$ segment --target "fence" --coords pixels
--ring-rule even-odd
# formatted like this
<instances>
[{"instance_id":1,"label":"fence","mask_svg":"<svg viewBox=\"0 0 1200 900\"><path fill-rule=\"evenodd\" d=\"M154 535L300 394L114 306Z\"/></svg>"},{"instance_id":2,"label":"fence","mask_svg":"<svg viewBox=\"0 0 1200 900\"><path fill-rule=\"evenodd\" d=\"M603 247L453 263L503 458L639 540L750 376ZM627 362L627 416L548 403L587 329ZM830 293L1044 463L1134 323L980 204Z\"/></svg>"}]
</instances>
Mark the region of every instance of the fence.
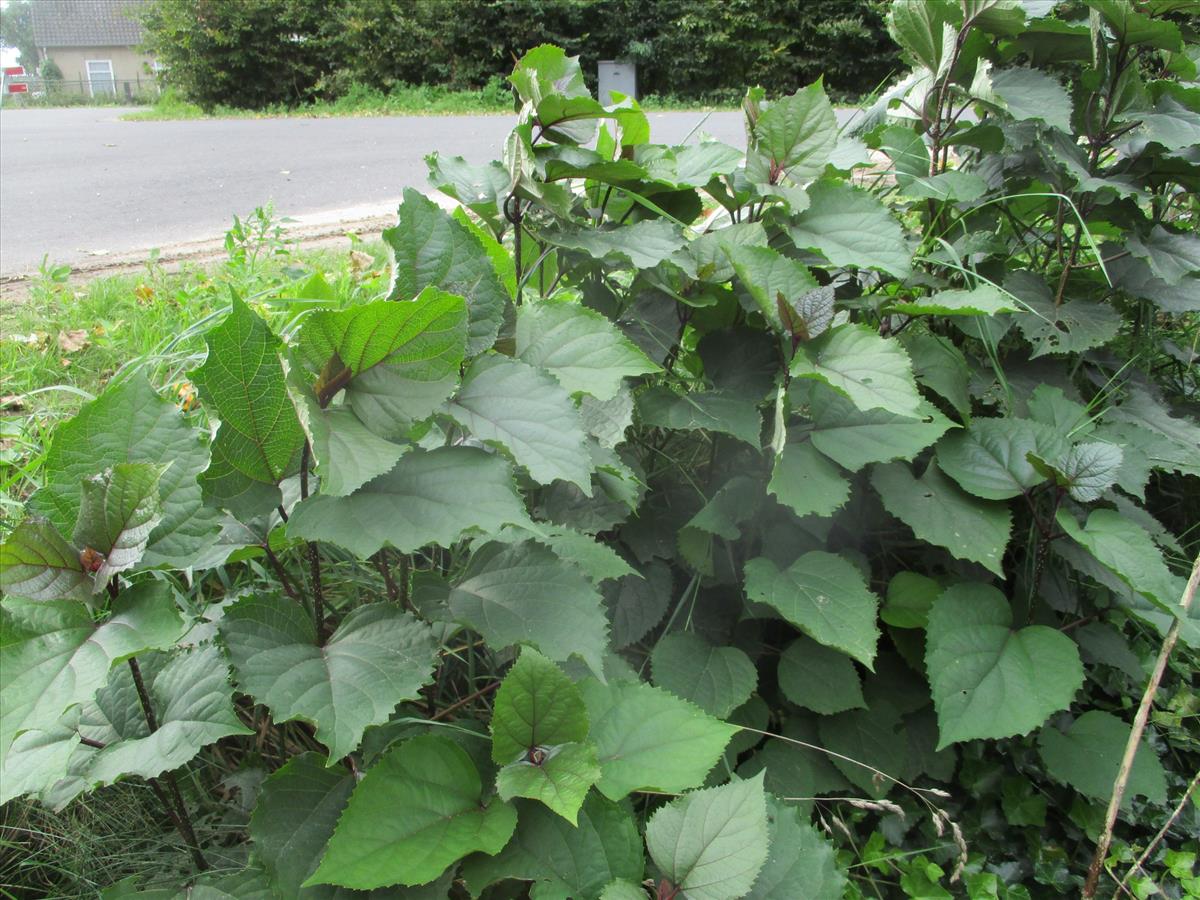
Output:
<instances>
[{"instance_id":1,"label":"fence","mask_svg":"<svg viewBox=\"0 0 1200 900\"><path fill-rule=\"evenodd\" d=\"M86 80L51 79L29 76L5 79L5 95L2 100L5 106L60 104L69 105L103 101L136 103L150 101L161 93L161 86L157 78L150 74L140 75L130 78L105 79L90 82ZM7 93L8 83L28 84L28 92L14 94Z\"/></svg>"}]
</instances>

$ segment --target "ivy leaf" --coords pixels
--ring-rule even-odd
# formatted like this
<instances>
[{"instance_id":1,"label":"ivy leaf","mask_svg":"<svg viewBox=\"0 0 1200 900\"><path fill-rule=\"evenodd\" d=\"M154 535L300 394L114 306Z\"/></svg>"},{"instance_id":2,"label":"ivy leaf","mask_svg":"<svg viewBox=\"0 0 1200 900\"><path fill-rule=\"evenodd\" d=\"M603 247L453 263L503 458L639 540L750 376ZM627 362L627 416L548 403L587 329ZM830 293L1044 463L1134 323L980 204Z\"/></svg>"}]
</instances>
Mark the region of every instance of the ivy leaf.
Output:
<instances>
[{"instance_id":1,"label":"ivy leaf","mask_svg":"<svg viewBox=\"0 0 1200 900\"><path fill-rule=\"evenodd\" d=\"M637 410L643 425L680 430L706 430L728 434L754 447L760 446L762 419L756 407L742 398L715 391L678 394L668 387L659 385L640 394L637 399Z\"/></svg>"},{"instance_id":2,"label":"ivy leaf","mask_svg":"<svg viewBox=\"0 0 1200 900\"><path fill-rule=\"evenodd\" d=\"M510 547L497 543L486 544L474 553L466 571L450 592L449 609L456 618L474 628L495 648L529 642L551 659L565 660L575 653L595 672L603 672L603 658L607 648L607 624L599 592L575 567L541 546L529 542Z\"/></svg>"},{"instance_id":3,"label":"ivy leaf","mask_svg":"<svg viewBox=\"0 0 1200 900\"><path fill-rule=\"evenodd\" d=\"M816 341L799 348L791 363L791 373L794 377L814 379L824 383L848 398L861 410L882 409L902 416L921 417L921 399L914 381L909 357L899 342L882 338L872 329L866 326L847 323L833 328Z\"/></svg>"},{"instance_id":4,"label":"ivy leaf","mask_svg":"<svg viewBox=\"0 0 1200 900\"><path fill-rule=\"evenodd\" d=\"M833 297L822 293L817 282L804 265L766 246L727 246L725 248L734 270L766 319L776 331L803 341L816 337L828 329L833 313Z\"/></svg>"},{"instance_id":5,"label":"ivy leaf","mask_svg":"<svg viewBox=\"0 0 1200 900\"><path fill-rule=\"evenodd\" d=\"M677 792L698 786L719 759L726 745L738 729L711 717L694 705L667 692L641 682L627 681L611 682L606 685L589 678L579 684L590 721L589 740L596 746L602 774L597 786L599 791L611 800L619 800L634 791L642 789Z\"/></svg>"},{"instance_id":6,"label":"ivy leaf","mask_svg":"<svg viewBox=\"0 0 1200 900\"><path fill-rule=\"evenodd\" d=\"M287 393L282 366L277 354L279 342L257 315L235 294L229 316L205 335L209 353L204 364L191 372L191 377L222 422L211 448L212 458L208 468L200 477L205 499L240 516L254 516L273 510L282 500L278 485L282 479L296 471L305 436Z\"/></svg>"},{"instance_id":7,"label":"ivy leaf","mask_svg":"<svg viewBox=\"0 0 1200 900\"><path fill-rule=\"evenodd\" d=\"M681 893L696 900L726 900L747 895L767 859L769 835L766 801L761 773L753 778L687 794L672 801L655 812L646 825L646 841L649 854L667 881Z\"/></svg>"},{"instance_id":8,"label":"ivy leaf","mask_svg":"<svg viewBox=\"0 0 1200 900\"><path fill-rule=\"evenodd\" d=\"M516 354L523 362L545 369L555 376L569 394L586 393L600 400L608 400L616 396L625 377L658 372L659 368L606 318L598 313L580 305L543 303L523 306L517 312L516 339Z\"/></svg>"},{"instance_id":9,"label":"ivy leaf","mask_svg":"<svg viewBox=\"0 0 1200 900\"><path fill-rule=\"evenodd\" d=\"M417 298L429 285L465 299L468 317L467 356L474 356L491 347L499 331L509 301L485 248L469 230L418 191L406 187L399 210L398 224L381 235L393 254L393 273L387 300L407 301Z\"/></svg>"},{"instance_id":10,"label":"ivy leaf","mask_svg":"<svg viewBox=\"0 0 1200 900\"><path fill-rule=\"evenodd\" d=\"M683 631L663 636L657 643L651 656L652 676L655 685L693 703L717 718L726 718L732 711L746 702L757 686L757 672L751 659L739 648L727 646L714 646L694 632Z\"/></svg>"},{"instance_id":11,"label":"ivy leaf","mask_svg":"<svg viewBox=\"0 0 1200 900\"><path fill-rule=\"evenodd\" d=\"M837 143L838 129L836 117L820 80L785 97L775 101L762 113L754 127L754 137L758 150L767 154L774 169L780 170L797 183L806 181L820 174L825 168Z\"/></svg>"},{"instance_id":12,"label":"ivy leaf","mask_svg":"<svg viewBox=\"0 0 1200 900\"><path fill-rule=\"evenodd\" d=\"M258 595L243 598L226 610L218 626L234 667L240 689L271 709L273 718L279 722L301 719L316 725L316 738L329 748L331 766L356 748L366 727L386 722L399 702L418 698L420 688L429 681L436 658L436 643L429 627L393 606L381 603L366 604L350 612L323 646L318 645L314 622L301 606L287 597Z\"/></svg>"},{"instance_id":13,"label":"ivy leaf","mask_svg":"<svg viewBox=\"0 0 1200 900\"><path fill-rule=\"evenodd\" d=\"M780 656L778 667L778 681L780 689L788 700L795 704L823 715L830 715L852 709L865 707L860 678L850 658L803 635L788 645Z\"/></svg>"},{"instance_id":14,"label":"ivy leaf","mask_svg":"<svg viewBox=\"0 0 1200 900\"><path fill-rule=\"evenodd\" d=\"M945 436L937 445L937 459L941 468L971 494L988 500L1003 500L1018 496L1046 480L1028 459L1030 453L1050 463L1057 462L1066 450L1066 443L1061 434L1049 427L1031 420L1007 418L975 418L968 428Z\"/></svg>"},{"instance_id":15,"label":"ivy leaf","mask_svg":"<svg viewBox=\"0 0 1200 900\"><path fill-rule=\"evenodd\" d=\"M944 476L935 463L931 462L920 479L915 478L907 465L899 463L875 467L871 474L871 482L887 510L911 528L918 538L946 549L957 558L977 562L1004 578L1002 563L1012 527L1012 513L1005 504L982 501L965 493L952 481Z\"/></svg>"},{"instance_id":16,"label":"ivy leaf","mask_svg":"<svg viewBox=\"0 0 1200 900\"><path fill-rule=\"evenodd\" d=\"M1051 713L1067 708L1083 683L1083 671L1076 645L1069 637L1050 627L1035 625L1013 631L1010 603L997 589L979 582L952 586L935 601L928 617L926 664L940 731L938 750L958 741L1000 738L1024 734L1042 724Z\"/></svg>"},{"instance_id":17,"label":"ivy leaf","mask_svg":"<svg viewBox=\"0 0 1200 900\"><path fill-rule=\"evenodd\" d=\"M605 261L611 266L621 267L624 262L636 269L650 269L667 259L683 247L685 242L678 227L663 219L646 219L616 229L578 228L543 232L542 237L551 244L564 248L582 251L593 259Z\"/></svg>"},{"instance_id":18,"label":"ivy leaf","mask_svg":"<svg viewBox=\"0 0 1200 900\"><path fill-rule=\"evenodd\" d=\"M793 900L799 896L807 900L841 900L848 880L837 862L834 846L810 824L795 805L785 803L772 796L767 796L769 855L750 892L745 895L746 900Z\"/></svg>"},{"instance_id":19,"label":"ivy leaf","mask_svg":"<svg viewBox=\"0 0 1200 900\"><path fill-rule=\"evenodd\" d=\"M0 548L0 585L9 596L37 600L64 599L86 601L91 597L95 586L93 576L84 570L79 551L65 541L56 528L46 519L31 517L14 528Z\"/></svg>"},{"instance_id":20,"label":"ivy leaf","mask_svg":"<svg viewBox=\"0 0 1200 900\"><path fill-rule=\"evenodd\" d=\"M812 424L811 440L816 449L850 471L857 471L869 463L913 458L919 452L934 443L954 425L931 404L922 400L917 408L920 418L898 415L883 409L860 410L845 397L832 390L820 388L812 391L810 405Z\"/></svg>"},{"instance_id":21,"label":"ivy leaf","mask_svg":"<svg viewBox=\"0 0 1200 900\"><path fill-rule=\"evenodd\" d=\"M586 740L588 732L588 720L579 689L556 664L532 648L524 647L516 663L505 676L497 693L491 721L493 761L503 766L526 755L535 748Z\"/></svg>"},{"instance_id":22,"label":"ivy leaf","mask_svg":"<svg viewBox=\"0 0 1200 900\"><path fill-rule=\"evenodd\" d=\"M387 545L408 554L430 543L448 547L470 529L492 532L507 524L523 524L529 519L515 490L508 464L501 458L474 447L445 447L427 451L412 451L402 457L390 473L377 477L347 497L316 495L296 505L288 525L289 536L311 541L324 541L344 547L364 559Z\"/></svg>"},{"instance_id":23,"label":"ivy leaf","mask_svg":"<svg viewBox=\"0 0 1200 900\"><path fill-rule=\"evenodd\" d=\"M797 248L819 251L834 266L878 269L899 278L907 278L911 273L911 253L905 241L900 224L874 195L845 183L829 181L819 181L808 188L809 206L797 216L788 233Z\"/></svg>"},{"instance_id":24,"label":"ivy leaf","mask_svg":"<svg viewBox=\"0 0 1200 900\"><path fill-rule=\"evenodd\" d=\"M95 589L100 590L115 575L136 565L142 556L152 531L161 518L161 506L157 486L163 470L159 466L143 463L123 463L115 466L104 473L84 480L79 515L73 537L75 544L83 549L81 554L98 553L102 561L93 573Z\"/></svg>"},{"instance_id":25,"label":"ivy leaf","mask_svg":"<svg viewBox=\"0 0 1200 900\"><path fill-rule=\"evenodd\" d=\"M592 900L607 895L605 888L617 878L640 883L644 870L644 853L637 825L627 805L612 802L593 792L587 798L579 812L578 822L575 827L540 804L517 801L518 825L512 840L497 854L491 857L478 854L467 859L462 866L463 879L474 895L489 885L507 878L535 881L533 896L571 897L580 900Z\"/></svg>"},{"instance_id":26,"label":"ivy leaf","mask_svg":"<svg viewBox=\"0 0 1200 900\"><path fill-rule=\"evenodd\" d=\"M24 602L9 596L0 610L0 667L5 674L0 692L0 753L6 753L14 737L26 730L49 731L68 708L90 701L107 680L109 671L116 664L144 651L170 647L183 631L183 623L168 583L152 580L126 589L113 601L111 615L97 624L86 607L74 601Z\"/></svg>"},{"instance_id":27,"label":"ivy leaf","mask_svg":"<svg viewBox=\"0 0 1200 900\"><path fill-rule=\"evenodd\" d=\"M209 463L208 449L201 443L199 431L186 423L178 407L158 395L143 373L139 372L109 388L95 400L85 405L76 416L56 428L52 446L41 468L45 483L33 497L32 507L48 517L62 534L70 533L76 521L82 494L82 479L128 461L168 466L157 485L163 514L151 535L143 557L143 565L185 567L217 538L218 511L204 506L197 478Z\"/></svg>"},{"instance_id":28,"label":"ivy leaf","mask_svg":"<svg viewBox=\"0 0 1200 900\"><path fill-rule=\"evenodd\" d=\"M585 443L586 437L577 408L564 388L551 376L522 361L500 356L484 356L475 360L468 369L461 388L447 408L448 415L478 439L501 446L540 484L548 484L558 479L575 484L590 496L592 468Z\"/></svg>"},{"instance_id":29,"label":"ivy leaf","mask_svg":"<svg viewBox=\"0 0 1200 900\"><path fill-rule=\"evenodd\" d=\"M876 622L878 599L868 588L860 571L845 558L822 551L812 551L800 557L786 569L781 570L769 559L762 557L750 560L745 567L745 592L751 601L764 603L776 610L788 621L820 643L842 651L871 667L879 634Z\"/></svg>"},{"instance_id":30,"label":"ivy leaf","mask_svg":"<svg viewBox=\"0 0 1200 900\"><path fill-rule=\"evenodd\" d=\"M496 787L500 798L505 801L520 797L537 800L572 824L576 824L578 812L589 790L601 776L596 749L592 744L566 743L537 749L525 757L502 767L497 774Z\"/></svg>"},{"instance_id":31,"label":"ivy leaf","mask_svg":"<svg viewBox=\"0 0 1200 900\"><path fill-rule=\"evenodd\" d=\"M1088 797L1102 801L1110 799L1131 729L1124 721L1109 713L1091 709L1079 716L1065 732L1052 727L1043 728L1039 735L1039 752L1048 772L1056 779ZM1133 764L1121 806L1128 812L1133 797L1140 795L1155 803L1165 803L1168 797L1165 772L1153 747L1143 738Z\"/></svg>"},{"instance_id":32,"label":"ivy leaf","mask_svg":"<svg viewBox=\"0 0 1200 900\"><path fill-rule=\"evenodd\" d=\"M850 495L850 483L841 473L839 469L818 452L811 441L799 441L789 440L775 462L771 478L767 488L770 493L799 516L814 515L828 517L845 504Z\"/></svg>"},{"instance_id":33,"label":"ivy leaf","mask_svg":"<svg viewBox=\"0 0 1200 900\"><path fill-rule=\"evenodd\" d=\"M495 854L509 841L518 820L513 806L497 801L482 806L482 783L476 767L464 749L441 736L425 735L408 740L389 751L360 780L337 824L318 869L304 885L333 884L367 890L392 884L417 885L433 881L450 865L473 851Z\"/></svg>"}]
</instances>

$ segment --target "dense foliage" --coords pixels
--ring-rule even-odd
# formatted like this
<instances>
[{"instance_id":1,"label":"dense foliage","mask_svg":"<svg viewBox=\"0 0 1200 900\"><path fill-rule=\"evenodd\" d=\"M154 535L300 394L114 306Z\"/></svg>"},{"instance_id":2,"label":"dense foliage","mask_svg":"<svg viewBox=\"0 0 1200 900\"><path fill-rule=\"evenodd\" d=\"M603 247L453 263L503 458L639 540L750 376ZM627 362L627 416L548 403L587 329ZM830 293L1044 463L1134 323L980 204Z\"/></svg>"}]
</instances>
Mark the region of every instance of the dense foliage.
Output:
<instances>
[{"instance_id":1,"label":"dense foliage","mask_svg":"<svg viewBox=\"0 0 1200 900\"><path fill-rule=\"evenodd\" d=\"M734 0L718 3L707 0L454 0L331 0L323 3L295 0L156 0L147 11L148 43L169 67L171 82L195 102L256 108L271 103L298 103L317 96L336 97L355 87L387 91L399 85L435 85L457 89L479 89L507 75L515 60L537 44L553 43L580 57L586 80L594 88L598 59L628 58L638 62L641 93L736 101L746 84L770 84L774 90L787 93L824 75L829 89L852 95L870 91L901 67L884 27L884 0Z\"/></svg>"},{"instance_id":2,"label":"dense foliage","mask_svg":"<svg viewBox=\"0 0 1200 900\"><path fill-rule=\"evenodd\" d=\"M24 67L28 73L37 71L39 56L33 34L32 9L32 0L11 0L0 9L0 47L18 49L17 64Z\"/></svg>"},{"instance_id":3,"label":"dense foliage","mask_svg":"<svg viewBox=\"0 0 1200 900\"><path fill-rule=\"evenodd\" d=\"M316 276L278 296L239 298L212 330L183 410L133 373L58 429L28 513L3 544L3 799L29 794L54 809L125 779L149 782L195 861L194 897L389 897L756 898L1077 896L1082 889L1137 706L1159 655L1168 667L1129 779L1103 892L1195 894L1197 727L1200 610L1179 605L1199 538L1196 312L1200 312L1200 114L1196 33L1164 16L1180 4L1093 0L1056 18L1049 2L897 2L888 25L915 68L850 137L819 82L773 100L757 89L746 95L747 151L710 141L657 146L636 103L594 101L575 60L551 45L530 50L510 77L523 106L500 163L429 157L431 183L460 204L451 213L411 189L385 237L394 269L385 297L341 296Z\"/></svg>"}]
</instances>

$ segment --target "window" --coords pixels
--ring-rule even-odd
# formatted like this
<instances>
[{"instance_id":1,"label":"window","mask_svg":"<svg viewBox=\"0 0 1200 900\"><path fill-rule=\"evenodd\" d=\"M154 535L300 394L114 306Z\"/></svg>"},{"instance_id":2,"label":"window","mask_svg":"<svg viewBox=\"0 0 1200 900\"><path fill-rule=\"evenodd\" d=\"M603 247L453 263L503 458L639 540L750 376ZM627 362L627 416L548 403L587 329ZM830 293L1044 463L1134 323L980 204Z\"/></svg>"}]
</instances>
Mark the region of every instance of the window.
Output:
<instances>
[{"instance_id":1,"label":"window","mask_svg":"<svg viewBox=\"0 0 1200 900\"><path fill-rule=\"evenodd\" d=\"M103 94L115 95L116 89L114 74L111 60L86 60L86 67L87 75L91 96Z\"/></svg>"}]
</instances>

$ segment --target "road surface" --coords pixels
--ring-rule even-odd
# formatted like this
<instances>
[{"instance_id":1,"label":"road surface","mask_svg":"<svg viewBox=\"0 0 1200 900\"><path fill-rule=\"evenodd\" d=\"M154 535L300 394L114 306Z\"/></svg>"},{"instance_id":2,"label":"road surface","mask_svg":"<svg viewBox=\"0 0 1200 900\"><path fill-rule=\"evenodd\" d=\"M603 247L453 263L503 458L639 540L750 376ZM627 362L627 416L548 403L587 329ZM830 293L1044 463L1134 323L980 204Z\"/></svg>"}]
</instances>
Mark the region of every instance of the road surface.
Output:
<instances>
[{"instance_id":1,"label":"road surface","mask_svg":"<svg viewBox=\"0 0 1200 900\"><path fill-rule=\"evenodd\" d=\"M229 227L232 218L272 199L279 214L319 221L360 219L394 210L405 187L427 188L424 156L434 150L479 164L500 156L511 116L232 119L167 122L129 122L119 118L127 109L9 110L0 113L0 276L35 271L43 258L74 265L99 262L113 255L217 237ZM706 117L703 113L650 114L654 141L679 143ZM741 146L744 142L739 112L712 113L700 128L721 140Z\"/></svg>"}]
</instances>

